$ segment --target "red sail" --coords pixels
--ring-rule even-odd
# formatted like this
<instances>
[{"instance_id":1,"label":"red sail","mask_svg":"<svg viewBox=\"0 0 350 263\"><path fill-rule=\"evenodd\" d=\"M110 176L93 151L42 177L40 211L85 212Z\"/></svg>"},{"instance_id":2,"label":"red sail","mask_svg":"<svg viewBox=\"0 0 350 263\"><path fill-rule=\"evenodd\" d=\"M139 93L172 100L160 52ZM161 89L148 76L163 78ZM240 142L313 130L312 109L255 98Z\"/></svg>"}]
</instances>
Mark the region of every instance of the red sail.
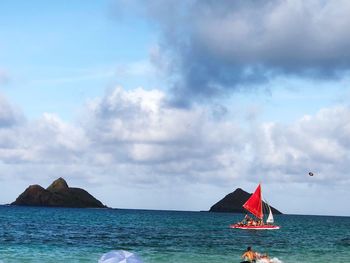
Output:
<instances>
[{"instance_id":1,"label":"red sail","mask_svg":"<svg viewBox=\"0 0 350 263\"><path fill-rule=\"evenodd\" d=\"M262 205L261 194L261 188L260 184L259 184L255 191L248 200L244 203L243 207L257 217L257 218L262 219L263 217Z\"/></svg>"}]
</instances>

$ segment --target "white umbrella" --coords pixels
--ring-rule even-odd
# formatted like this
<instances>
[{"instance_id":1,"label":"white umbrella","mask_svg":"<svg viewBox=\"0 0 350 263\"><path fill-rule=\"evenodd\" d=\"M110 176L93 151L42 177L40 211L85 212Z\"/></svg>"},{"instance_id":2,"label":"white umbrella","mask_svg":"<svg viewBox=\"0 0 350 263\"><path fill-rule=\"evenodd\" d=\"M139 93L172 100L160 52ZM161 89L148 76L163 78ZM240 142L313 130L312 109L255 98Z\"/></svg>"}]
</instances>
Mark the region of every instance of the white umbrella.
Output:
<instances>
[{"instance_id":1,"label":"white umbrella","mask_svg":"<svg viewBox=\"0 0 350 263\"><path fill-rule=\"evenodd\" d=\"M123 250L113 250L109 252L102 255L98 262L99 263L143 263L136 255L130 252Z\"/></svg>"}]
</instances>

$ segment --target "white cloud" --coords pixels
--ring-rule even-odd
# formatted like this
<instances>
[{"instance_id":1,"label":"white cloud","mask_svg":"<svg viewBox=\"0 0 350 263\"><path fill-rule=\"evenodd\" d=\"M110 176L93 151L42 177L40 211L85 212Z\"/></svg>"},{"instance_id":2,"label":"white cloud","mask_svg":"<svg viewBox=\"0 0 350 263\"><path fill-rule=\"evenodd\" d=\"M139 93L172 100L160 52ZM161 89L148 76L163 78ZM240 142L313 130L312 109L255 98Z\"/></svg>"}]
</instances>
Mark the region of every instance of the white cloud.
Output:
<instances>
[{"instance_id":1,"label":"white cloud","mask_svg":"<svg viewBox=\"0 0 350 263\"><path fill-rule=\"evenodd\" d=\"M86 118L82 126L65 123L55 115L44 114L42 118L17 129L12 139L10 132L3 131L3 158L8 161L17 156L16 161L79 163L85 165L123 166L123 172L127 173L135 167L146 177L150 171L161 176L178 176L192 180L216 180L219 173L221 179L228 181L235 177L253 180L265 174L269 180L282 180L302 181L304 176L309 170L313 170L326 180L336 176L343 180L347 180L346 176L339 171L334 174L337 169L345 169L344 164L348 161L349 129L348 120L349 108L341 107L321 110L316 116L305 116L295 123L288 125L277 123L263 123L247 129L238 126L237 122L213 117L209 108L200 106L190 109L180 109L167 106L165 94L157 90L147 91L141 88L126 92L120 86L101 98L89 103L84 114Z\"/></svg>"},{"instance_id":2,"label":"white cloud","mask_svg":"<svg viewBox=\"0 0 350 263\"><path fill-rule=\"evenodd\" d=\"M79 123L66 123L57 116L47 113L35 121L23 121L14 125L3 126L0 130L0 170L17 180L25 180L28 184L41 183L34 178L46 178L46 183L59 176L65 176L71 184L82 187L87 186L102 196L107 195L102 188L108 183L109 199L104 201L111 206L119 206L122 200L114 201L112 188L118 189L126 195L135 194L157 188L167 191L171 188L174 194L182 192L174 190L174 186L185 189L198 189L210 185L217 189L212 192L233 190L232 188L260 181L273 185L277 182L283 190L293 186L298 194L304 188L299 185L310 185L310 180L307 174L310 170L315 173L311 183L326 192L330 185L333 191L350 184L348 172L350 136L350 108L345 106L321 109L315 116L305 116L292 124L283 124L276 122L256 124L250 127L239 126L236 121L228 118L216 118L208 107L198 106L188 109L170 108L166 102L166 95L158 90L145 90L141 88L127 91L119 87L108 92L104 97L88 103ZM11 106L3 99L0 106L12 112ZM181 204L177 203L168 207L181 209ZM275 193L282 192L279 187ZM270 194L272 200L277 197ZM150 208L152 204L143 204Z\"/></svg>"},{"instance_id":3,"label":"white cloud","mask_svg":"<svg viewBox=\"0 0 350 263\"><path fill-rule=\"evenodd\" d=\"M348 132L350 111L349 107L335 107L321 110L314 116L305 116L293 124L287 125L283 125L276 123L268 123L262 124L256 132L256 136L252 143L252 147L254 150L254 164L252 167L256 172L260 171L270 176L274 176L272 180L287 180L303 182L306 174L311 171L318 175L315 180L325 181L332 184L339 183L349 183L349 177L346 172L346 163L349 162L350 152L348 147L350 136Z\"/></svg>"},{"instance_id":4,"label":"white cloud","mask_svg":"<svg viewBox=\"0 0 350 263\"><path fill-rule=\"evenodd\" d=\"M13 126L23 121L23 117L22 114L19 109L12 105L7 101L5 97L3 97L0 93L0 129L6 127Z\"/></svg>"},{"instance_id":5,"label":"white cloud","mask_svg":"<svg viewBox=\"0 0 350 263\"><path fill-rule=\"evenodd\" d=\"M202 159L208 159L217 164L217 156L221 154L223 149L235 145L227 144L234 136L234 132L239 128L233 123L218 122L211 118L208 109L198 107L189 110L167 107L165 95L161 92L156 90L148 91L140 88L133 91L127 91L117 88L103 98L90 104L87 114L90 118L86 125L87 132L94 142L99 142L97 148L111 161L121 160L132 163L151 164L155 167L163 165L170 162L185 163L192 159L193 162Z\"/></svg>"}]
</instances>

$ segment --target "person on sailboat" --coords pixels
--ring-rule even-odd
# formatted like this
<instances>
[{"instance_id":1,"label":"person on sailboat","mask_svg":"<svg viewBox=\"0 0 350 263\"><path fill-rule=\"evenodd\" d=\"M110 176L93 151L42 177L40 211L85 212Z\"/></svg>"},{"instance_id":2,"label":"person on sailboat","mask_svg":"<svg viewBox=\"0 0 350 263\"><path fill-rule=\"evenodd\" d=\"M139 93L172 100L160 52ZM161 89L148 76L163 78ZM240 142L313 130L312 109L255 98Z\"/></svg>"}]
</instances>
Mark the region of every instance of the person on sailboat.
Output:
<instances>
[{"instance_id":1,"label":"person on sailboat","mask_svg":"<svg viewBox=\"0 0 350 263\"><path fill-rule=\"evenodd\" d=\"M255 263L256 261L256 253L252 250L250 246L249 246L245 252L243 253L241 257L245 260L244 261L240 263Z\"/></svg>"},{"instance_id":2,"label":"person on sailboat","mask_svg":"<svg viewBox=\"0 0 350 263\"><path fill-rule=\"evenodd\" d=\"M237 223L238 224L242 226L248 225L248 222L252 219L246 214L243 220Z\"/></svg>"},{"instance_id":3,"label":"person on sailboat","mask_svg":"<svg viewBox=\"0 0 350 263\"><path fill-rule=\"evenodd\" d=\"M245 223L245 224L249 224L247 223L252 219L246 214L243 220Z\"/></svg>"}]
</instances>

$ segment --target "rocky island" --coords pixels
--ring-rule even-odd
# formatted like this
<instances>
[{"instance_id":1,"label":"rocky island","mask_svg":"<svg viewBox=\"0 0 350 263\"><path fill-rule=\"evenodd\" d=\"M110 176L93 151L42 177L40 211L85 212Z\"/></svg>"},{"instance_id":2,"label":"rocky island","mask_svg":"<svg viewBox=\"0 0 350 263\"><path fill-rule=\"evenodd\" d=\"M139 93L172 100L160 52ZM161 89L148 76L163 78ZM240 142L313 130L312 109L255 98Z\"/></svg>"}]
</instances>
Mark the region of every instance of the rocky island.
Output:
<instances>
[{"instance_id":1,"label":"rocky island","mask_svg":"<svg viewBox=\"0 0 350 263\"><path fill-rule=\"evenodd\" d=\"M59 178L52 183L49 187L45 189L39 185L31 185L21 194L18 197L11 205L24 206L34 206L57 207L85 208L107 208L102 203L86 191L84 189L78 188L69 187L67 183L63 178Z\"/></svg>"},{"instance_id":2,"label":"rocky island","mask_svg":"<svg viewBox=\"0 0 350 263\"><path fill-rule=\"evenodd\" d=\"M209 212L221 212L242 213L246 213L246 211L243 207L243 204L248 200L251 195L247 192L243 190L240 187L233 192L227 195L222 199L215 204L210 208ZM274 208L275 207L270 206L273 214L282 214L281 212ZM265 207L265 202L264 204L263 204Z\"/></svg>"}]
</instances>

